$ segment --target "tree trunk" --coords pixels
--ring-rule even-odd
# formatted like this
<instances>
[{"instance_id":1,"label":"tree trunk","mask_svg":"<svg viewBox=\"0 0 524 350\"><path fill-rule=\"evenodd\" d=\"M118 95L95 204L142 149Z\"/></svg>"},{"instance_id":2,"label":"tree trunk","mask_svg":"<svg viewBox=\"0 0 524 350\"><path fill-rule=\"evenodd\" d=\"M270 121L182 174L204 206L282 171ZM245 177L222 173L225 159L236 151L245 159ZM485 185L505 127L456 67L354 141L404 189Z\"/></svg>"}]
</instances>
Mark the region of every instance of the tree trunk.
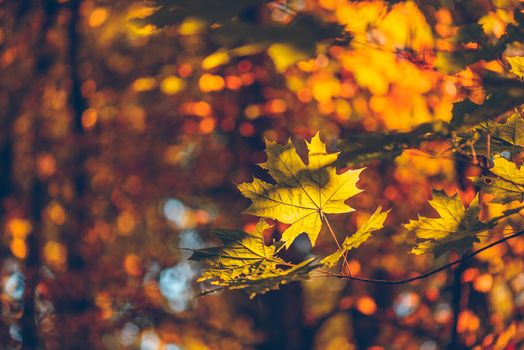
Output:
<instances>
[{"instance_id":1,"label":"tree trunk","mask_svg":"<svg viewBox=\"0 0 524 350\"><path fill-rule=\"evenodd\" d=\"M308 350L314 348L314 334L311 334L305 324L305 319L303 311L303 293L301 283L292 283L288 285L282 286L278 292L272 292L260 297L260 308L259 312L262 317L260 326L266 335L266 339L258 348L261 350Z\"/></svg>"}]
</instances>

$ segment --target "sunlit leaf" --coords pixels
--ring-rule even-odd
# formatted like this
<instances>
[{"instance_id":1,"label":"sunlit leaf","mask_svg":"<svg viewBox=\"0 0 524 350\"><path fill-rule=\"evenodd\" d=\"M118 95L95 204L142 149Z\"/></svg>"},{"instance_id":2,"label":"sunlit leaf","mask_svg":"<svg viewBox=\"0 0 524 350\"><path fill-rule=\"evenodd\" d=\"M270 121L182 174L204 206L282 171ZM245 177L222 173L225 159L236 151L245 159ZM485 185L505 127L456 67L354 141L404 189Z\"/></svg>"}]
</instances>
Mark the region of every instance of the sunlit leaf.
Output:
<instances>
[{"instance_id":1,"label":"sunlit leaf","mask_svg":"<svg viewBox=\"0 0 524 350\"><path fill-rule=\"evenodd\" d=\"M477 234L489 228L490 224L482 222L479 218L480 209L477 196L471 203L469 207L465 208L457 194L450 197L444 191L438 190L433 190L433 198L428 202L439 214L438 218L423 217L419 216L417 220L412 220L404 226L416 237L417 244L410 252L414 254L421 254L432 252L438 257L444 253L452 250L462 254L471 248L473 243L478 241Z\"/></svg>"},{"instance_id":2,"label":"sunlit leaf","mask_svg":"<svg viewBox=\"0 0 524 350\"><path fill-rule=\"evenodd\" d=\"M226 51L220 50L204 58L201 64L202 68L205 69L210 69L226 64L230 61L230 56Z\"/></svg>"},{"instance_id":3,"label":"sunlit leaf","mask_svg":"<svg viewBox=\"0 0 524 350\"><path fill-rule=\"evenodd\" d=\"M358 248L361 244L367 241L373 232L383 228L384 221L386 220L389 211L382 212L382 207L379 206L369 219L362 225L359 228L353 235L346 237L342 245L342 249L338 250L334 253L324 258L321 262L324 265L331 267L335 265L342 257L346 253L354 248Z\"/></svg>"},{"instance_id":4,"label":"sunlit leaf","mask_svg":"<svg viewBox=\"0 0 524 350\"><path fill-rule=\"evenodd\" d=\"M237 230L218 230L214 233L222 242L224 246L194 250L193 254L190 259L204 262L207 266L198 281L210 281L211 284L229 289L242 289L252 295L263 293L273 289L278 289L279 285L307 278L309 272L316 267L312 265L313 259L307 260L298 265L291 265L275 255L276 245L265 245L263 231L270 227L262 218L258 224L254 233L247 233Z\"/></svg>"},{"instance_id":5,"label":"sunlit leaf","mask_svg":"<svg viewBox=\"0 0 524 350\"><path fill-rule=\"evenodd\" d=\"M463 133L455 140L466 153L471 153L471 146L473 146L477 155L482 155L487 156L488 144L488 135L490 136L489 147L491 154L499 154L503 152L507 152L514 154L521 152L524 148L524 119L517 113L513 113L504 123L499 123L489 120L483 123L469 131Z\"/></svg>"},{"instance_id":6,"label":"sunlit leaf","mask_svg":"<svg viewBox=\"0 0 524 350\"><path fill-rule=\"evenodd\" d=\"M511 66L511 70L509 70L520 78L524 78L524 57L507 57L507 59Z\"/></svg>"},{"instance_id":7,"label":"sunlit leaf","mask_svg":"<svg viewBox=\"0 0 524 350\"><path fill-rule=\"evenodd\" d=\"M492 202L497 203L506 204L515 201L524 202L524 167L517 168L516 164L502 157L496 157L494 160L494 166L489 171L494 175L483 175L474 179L475 183L483 189L487 193L494 195Z\"/></svg>"},{"instance_id":8,"label":"sunlit leaf","mask_svg":"<svg viewBox=\"0 0 524 350\"><path fill-rule=\"evenodd\" d=\"M267 50L268 54L274 62L277 71L282 72L286 70L290 66L298 61L307 59L309 57L307 55L290 45L276 43L271 45Z\"/></svg>"},{"instance_id":9,"label":"sunlit leaf","mask_svg":"<svg viewBox=\"0 0 524 350\"><path fill-rule=\"evenodd\" d=\"M494 42L484 31L481 24L476 23L462 26L459 31L455 39L458 46L463 46L469 43L474 43L478 45L476 49L461 48L452 52L442 52L438 54L437 65L439 69L448 73L456 73L470 65L480 61L490 61L499 59L509 44L516 42L521 42L524 35L524 29L522 25L524 21L523 16L516 11L516 18L518 23L507 25L504 35Z\"/></svg>"},{"instance_id":10,"label":"sunlit leaf","mask_svg":"<svg viewBox=\"0 0 524 350\"><path fill-rule=\"evenodd\" d=\"M244 213L271 218L290 225L282 234L282 239L285 243L286 247L290 246L296 237L305 232L309 237L313 246L321 229L323 216L332 213L345 213L355 210L343 202L362 191L355 186L360 174L363 169L353 170L348 170L338 175L333 164L338 157L338 153L327 153L326 146L320 139L318 132L307 145L308 149L308 161L306 165L299 156L290 140L284 145L280 145L274 142L266 142L267 161L259 165L267 170L277 184L272 184L256 178L250 183L243 183L238 186L243 195L252 200L252 204Z\"/></svg>"}]
</instances>

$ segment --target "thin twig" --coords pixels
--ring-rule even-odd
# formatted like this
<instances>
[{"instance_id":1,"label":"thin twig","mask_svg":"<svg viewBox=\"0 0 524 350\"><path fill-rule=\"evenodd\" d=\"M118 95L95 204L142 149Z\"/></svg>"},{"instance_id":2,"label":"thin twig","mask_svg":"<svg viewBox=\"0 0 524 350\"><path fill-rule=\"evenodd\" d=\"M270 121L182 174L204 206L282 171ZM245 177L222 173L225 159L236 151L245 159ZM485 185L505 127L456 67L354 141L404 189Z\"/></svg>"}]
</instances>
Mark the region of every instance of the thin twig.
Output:
<instances>
[{"instance_id":1,"label":"thin twig","mask_svg":"<svg viewBox=\"0 0 524 350\"><path fill-rule=\"evenodd\" d=\"M342 247L338 241L338 240L334 231L331 226L327 217L325 214L322 214L322 219L326 222L328 229L332 236L339 250L342 250ZM343 255L343 260L342 271L344 267L346 267L350 276L352 276L350 268L347 259L347 250Z\"/></svg>"},{"instance_id":2,"label":"thin twig","mask_svg":"<svg viewBox=\"0 0 524 350\"><path fill-rule=\"evenodd\" d=\"M475 148L474 147L473 143L470 143L469 145L470 147L473 159L473 164L476 165L478 164L478 161Z\"/></svg>"},{"instance_id":3,"label":"thin twig","mask_svg":"<svg viewBox=\"0 0 524 350\"><path fill-rule=\"evenodd\" d=\"M524 235L524 229L514 234L507 236L489 244L484 247L465 255L460 258L455 260L436 269L430 271L426 273L415 276L410 278L399 280L390 280L376 279L364 278L353 276L349 276L340 274L332 273L328 271L321 271L324 273L332 277L355 280L368 283L383 284L404 284L419 280L424 279L445 270L450 268L464 261L469 259L490 248L506 241L519 236Z\"/></svg>"},{"instance_id":4,"label":"thin twig","mask_svg":"<svg viewBox=\"0 0 524 350\"><path fill-rule=\"evenodd\" d=\"M488 170L489 169L493 167L492 161L491 158L491 134L489 133L489 129L488 127L488 132L486 136L486 151L487 155L486 160Z\"/></svg>"}]
</instances>

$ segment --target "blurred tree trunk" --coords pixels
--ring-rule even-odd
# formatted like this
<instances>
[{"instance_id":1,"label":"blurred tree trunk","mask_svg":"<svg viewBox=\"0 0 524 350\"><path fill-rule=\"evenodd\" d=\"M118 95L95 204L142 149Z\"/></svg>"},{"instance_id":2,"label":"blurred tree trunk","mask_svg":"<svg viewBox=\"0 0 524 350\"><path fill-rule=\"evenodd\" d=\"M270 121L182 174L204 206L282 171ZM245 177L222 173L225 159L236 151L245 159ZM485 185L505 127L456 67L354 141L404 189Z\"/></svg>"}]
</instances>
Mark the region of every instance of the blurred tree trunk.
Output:
<instances>
[{"instance_id":1,"label":"blurred tree trunk","mask_svg":"<svg viewBox=\"0 0 524 350\"><path fill-rule=\"evenodd\" d=\"M451 288L453 317L452 321L451 334L450 333L448 348L451 349L468 349L461 341L458 331L458 325L460 313L462 310L463 289L464 287L462 283L461 278L463 272L466 268L466 263L461 263L455 270L453 274L453 282Z\"/></svg>"},{"instance_id":2,"label":"blurred tree trunk","mask_svg":"<svg viewBox=\"0 0 524 350\"><path fill-rule=\"evenodd\" d=\"M300 283L294 283L282 286L278 292L272 292L260 297L261 304L259 313L261 317L260 324L261 329L266 335L265 341L258 347L261 350L305 350L314 349L314 334L308 331L308 327L305 324L305 319L303 311L303 291Z\"/></svg>"},{"instance_id":3,"label":"blurred tree trunk","mask_svg":"<svg viewBox=\"0 0 524 350\"><path fill-rule=\"evenodd\" d=\"M0 225L5 226L5 221L7 201L11 196L13 192L12 174L13 172L13 139L12 135L13 129L13 124L19 110L18 106L17 91L5 93L1 96L2 100L0 107L0 162L1 166L0 173ZM0 255L4 257L8 252L7 248L4 245L0 245Z\"/></svg>"},{"instance_id":4,"label":"blurred tree trunk","mask_svg":"<svg viewBox=\"0 0 524 350\"><path fill-rule=\"evenodd\" d=\"M39 177L37 169L37 155L45 149L45 141L41 133L40 116L36 113L33 128L34 132L32 146L34 167L30 198L30 212L33 228L31 233L27 238L27 256L24 274L25 278L24 309L21 321L23 349L40 349L42 345L39 340L39 332L37 322L37 311L35 302L36 292L39 281L39 271L41 264L40 252L42 248L43 235L41 222L42 216L47 200L47 187L45 182ZM40 13L41 19L41 26L35 36L35 49L34 76L25 81L24 88L29 89L34 83L33 79L38 80L37 84L42 84L53 60L52 51L46 44L46 36L49 29L53 24L58 5L54 0L48 0L37 3L26 2L21 13L36 16ZM25 21L21 20L21 25ZM19 100L21 104L24 100Z\"/></svg>"},{"instance_id":5,"label":"blurred tree trunk","mask_svg":"<svg viewBox=\"0 0 524 350\"><path fill-rule=\"evenodd\" d=\"M69 67L69 79L71 83L69 102L72 113L72 122L70 156L71 171L69 175L74 187L75 196L74 201L69 209L69 223L62 236L63 241L67 247L68 254L67 265L67 271L63 273L57 286L57 308L61 310L63 319L59 322L68 322L71 326L60 342L64 348L77 349L81 348L96 349L95 341L88 330L93 329L94 318L89 317L89 313L96 313L90 294L89 282L86 278L88 267L83 252L84 241L83 236L89 226L88 216L89 210L87 202L87 178L85 172L85 162L87 158L86 135L82 126L82 114L88 106L81 92L82 82L79 75L79 50L81 46L81 37L79 33L79 12L80 0L72 0L69 4L70 17L67 30L68 40L67 63Z\"/></svg>"}]
</instances>

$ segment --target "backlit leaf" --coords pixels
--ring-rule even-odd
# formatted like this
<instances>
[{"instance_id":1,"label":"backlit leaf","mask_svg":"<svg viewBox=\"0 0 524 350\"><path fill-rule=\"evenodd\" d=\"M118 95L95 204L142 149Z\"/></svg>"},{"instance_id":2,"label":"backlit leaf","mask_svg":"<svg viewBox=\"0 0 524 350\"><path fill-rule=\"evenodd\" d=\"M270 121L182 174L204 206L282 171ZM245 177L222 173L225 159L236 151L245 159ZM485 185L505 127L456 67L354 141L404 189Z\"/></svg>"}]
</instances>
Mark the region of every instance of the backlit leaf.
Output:
<instances>
[{"instance_id":1,"label":"backlit leaf","mask_svg":"<svg viewBox=\"0 0 524 350\"><path fill-rule=\"evenodd\" d=\"M334 266L342 257L346 253L354 248L358 248L361 244L368 240L372 233L382 228L390 210L382 212L382 207L379 206L375 212L372 215L353 235L346 237L342 245L342 249L338 250L334 253L324 258L321 263L329 267Z\"/></svg>"},{"instance_id":2,"label":"backlit leaf","mask_svg":"<svg viewBox=\"0 0 524 350\"><path fill-rule=\"evenodd\" d=\"M302 52L297 50L294 46L284 44L276 43L269 46L267 52L269 56L270 56L274 63L276 68L278 72L283 72L290 66L301 60L305 60L309 57Z\"/></svg>"},{"instance_id":3,"label":"backlit leaf","mask_svg":"<svg viewBox=\"0 0 524 350\"><path fill-rule=\"evenodd\" d=\"M495 203L506 204L515 201L524 202L524 167L517 168L516 164L501 157L494 158L494 167L489 170L494 175L492 176L484 175L474 179L475 183L483 189L486 193L490 193L496 197L491 201Z\"/></svg>"},{"instance_id":4,"label":"backlit leaf","mask_svg":"<svg viewBox=\"0 0 524 350\"><path fill-rule=\"evenodd\" d=\"M438 218L423 217L419 216L417 220L412 220L404 226L415 235L417 244L410 252L414 254L421 254L432 252L437 257L448 251L453 250L461 254L469 250L474 242L478 242L477 234L489 228L490 224L482 222L479 218L480 209L477 196L471 203L469 207L465 208L457 194L450 197L444 191L438 190L433 190L433 198L428 202L439 214Z\"/></svg>"},{"instance_id":5,"label":"backlit leaf","mask_svg":"<svg viewBox=\"0 0 524 350\"><path fill-rule=\"evenodd\" d=\"M510 63L511 67L510 71L516 75L520 78L524 78L524 57L507 57L508 62Z\"/></svg>"},{"instance_id":6,"label":"backlit leaf","mask_svg":"<svg viewBox=\"0 0 524 350\"><path fill-rule=\"evenodd\" d=\"M254 233L248 233L238 230L218 230L214 233L222 242L224 246L194 250L193 254L190 259L205 262L207 266L198 281L209 281L213 285L229 289L242 289L252 295L263 293L273 289L277 289L279 285L307 278L309 272L316 267L312 263L314 259L307 260L298 265L292 265L287 263L279 257L274 256L276 249L274 245L267 246L264 241L263 231L270 227L264 220L260 220Z\"/></svg>"},{"instance_id":7,"label":"backlit leaf","mask_svg":"<svg viewBox=\"0 0 524 350\"><path fill-rule=\"evenodd\" d=\"M326 146L320 139L318 132L307 145L308 149L308 160L307 164L302 161L290 140L284 145L280 145L274 142L266 142L267 161L259 165L267 170L276 183L275 185L266 182L256 178L250 183L243 183L238 186L242 194L253 201L245 213L267 218L271 218L290 225L282 234L282 239L288 248L296 237L305 232L309 237L313 246L322 227L322 219L325 214L346 213L355 210L343 202L362 191L355 186L363 169L353 170L348 170L338 175L333 164L337 160L338 153L327 153Z\"/></svg>"},{"instance_id":8,"label":"backlit leaf","mask_svg":"<svg viewBox=\"0 0 524 350\"><path fill-rule=\"evenodd\" d=\"M460 146L466 153L471 153L471 144L475 149L476 154L487 156L488 143L487 136L490 135L490 150L491 154L496 154L504 152L508 152L511 154L518 153L524 150L524 119L518 113L514 113L503 123L499 123L489 120L481 124L470 131L460 134L457 140Z\"/></svg>"}]
</instances>

